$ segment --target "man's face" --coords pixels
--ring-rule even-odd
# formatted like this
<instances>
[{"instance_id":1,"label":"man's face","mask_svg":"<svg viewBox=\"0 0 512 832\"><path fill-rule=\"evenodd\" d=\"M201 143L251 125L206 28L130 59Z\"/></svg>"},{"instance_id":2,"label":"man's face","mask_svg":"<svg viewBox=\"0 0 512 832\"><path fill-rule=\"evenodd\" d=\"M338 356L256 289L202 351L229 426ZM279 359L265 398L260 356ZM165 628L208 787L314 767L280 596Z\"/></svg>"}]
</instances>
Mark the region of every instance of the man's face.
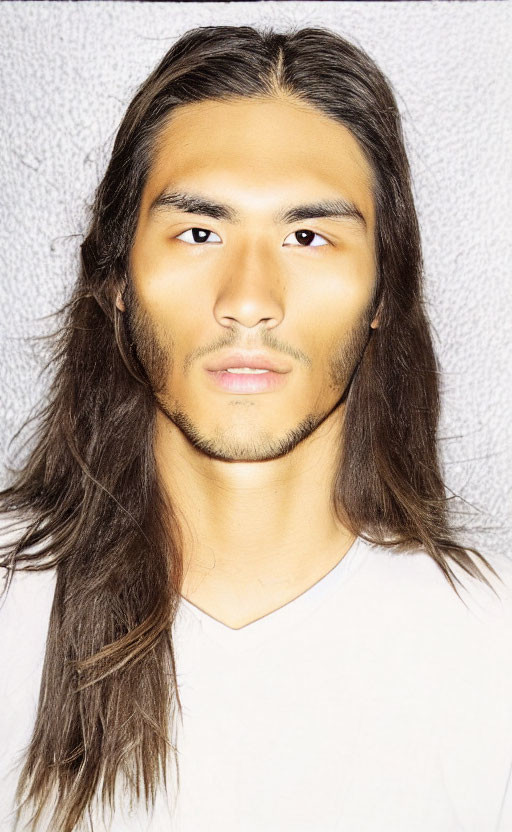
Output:
<instances>
[{"instance_id":1,"label":"man's face","mask_svg":"<svg viewBox=\"0 0 512 832\"><path fill-rule=\"evenodd\" d=\"M161 131L144 193L130 262L131 281L124 299L127 316L140 359L153 385L161 410L195 447L210 455L227 460L264 460L289 452L336 409L371 333L369 309L375 285L374 212L371 169L351 132L307 105L278 98L200 102L180 107ZM214 373L207 369L219 360L239 351L263 353L284 372L278 375ZM231 218L195 204L193 213L173 204L154 204L164 191L184 193L229 207ZM313 208L296 219L279 215L289 208L342 199L341 216L316 216Z\"/></svg>"}]
</instances>

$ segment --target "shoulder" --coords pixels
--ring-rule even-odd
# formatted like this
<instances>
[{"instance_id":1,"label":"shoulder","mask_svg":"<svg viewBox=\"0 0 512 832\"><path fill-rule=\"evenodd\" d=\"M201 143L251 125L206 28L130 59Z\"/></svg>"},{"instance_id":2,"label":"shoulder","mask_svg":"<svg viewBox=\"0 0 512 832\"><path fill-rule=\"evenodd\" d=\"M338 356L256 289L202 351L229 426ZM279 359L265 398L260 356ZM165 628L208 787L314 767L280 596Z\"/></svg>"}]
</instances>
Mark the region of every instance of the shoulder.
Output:
<instances>
[{"instance_id":1,"label":"shoulder","mask_svg":"<svg viewBox=\"0 0 512 832\"><path fill-rule=\"evenodd\" d=\"M9 570L2 565L0 572L2 579L1 589L5 589L0 599L0 612L5 622L5 616L14 613L17 609L34 605L38 609L47 604L49 596L53 597L55 578L55 569L28 569L20 567L16 569L9 581ZM6 558L9 551L20 539L27 528L27 523L18 517L12 518L0 513L0 543L2 560ZM38 551L35 545L29 550L33 552Z\"/></svg>"},{"instance_id":2,"label":"shoulder","mask_svg":"<svg viewBox=\"0 0 512 832\"><path fill-rule=\"evenodd\" d=\"M456 582L457 594L431 556L423 551L398 553L387 547L370 545L367 566L362 572L356 600L362 612L352 606L364 630L365 647L382 678L399 679L405 690L413 689L415 695L421 696L422 685L435 698L440 710L461 721L470 733L477 724L489 725L485 710L492 701L494 723L508 738L512 736L512 565L508 559L481 552L501 577L497 578L482 564L481 570L492 586L469 575L456 563L449 562L461 585ZM476 556L470 555L478 567L481 562Z\"/></svg>"},{"instance_id":3,"label":"shoulder","mask_svg":"<svg viewBox=\"0 0 512 832\"><path fill-rule=\"evenodd\" d=\"M56 573L54 569L31 571L24 569L17 569L11 577L5 567L0 567L2 594L0 598L0 665L3 669L1 686L3 694L14 695L34 674L38 675L43 663L49 621L55 588ZM4 515L0 515L0 544L14 544L25 530L20 522L7 522ZM5 556L6 550L2 548L2 555Z\"/></svg>"},{"instance_id":4,"label":"shoulder","mask_svg":"<svg viewBox=\"0 0 512 832\"><path fill-rule=\"evenodd\" d=\"M16 570L10 579L0 599L0 702L0 735L2 739L2 751L0 755L0 789L2 808L0 815L0 828L9 821L3 815L3 810L14 805L14 795L17 781L24 758L24 752L30 741L36 717L46 646L46 641L55 585L55 570L49 569L41 571ZM21 521L13 523L0 513L0 544L2 548L2 559L8 553L10 545L17 542L26 528ZM6 567L0 567L3 588L9 577Z\"/></svg>"},{"instance_id":5,"label":"shoulder","mask_svg":"<svg viewBox=\"0 0 512 832\"><path fill-rule=\"evenodd\" d=\"M447 562L454 579L455 590L440 567L428 553L422 549L399 552L390 547L366 544L369 550L370 568L366 569L364 577L370 602L375 603L380 609L384 605L389 615L406 622L421 622L435 630L452 631L463 630L468 633L484 633L499 640L508 642L508 648L512 647L512 557L485 552L481 552L495 572L497 576L475 555L468 551L469 558L488 582L467 573L461 565L450 558Z\"/></svg>"}]
</instances>

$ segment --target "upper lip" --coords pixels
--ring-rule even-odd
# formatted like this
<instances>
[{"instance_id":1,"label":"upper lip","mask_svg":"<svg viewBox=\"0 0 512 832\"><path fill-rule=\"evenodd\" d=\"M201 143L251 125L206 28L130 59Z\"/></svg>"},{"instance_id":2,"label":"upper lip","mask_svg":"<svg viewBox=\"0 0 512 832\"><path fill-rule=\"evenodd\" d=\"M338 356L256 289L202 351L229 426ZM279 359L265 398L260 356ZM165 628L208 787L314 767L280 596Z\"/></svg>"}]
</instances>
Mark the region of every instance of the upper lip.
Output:
<instances>
[{"instance_id":1,"label":"upper lip","mask_svg":"<svg viewBox=\"0 0 512 832\"><path fill-rule=\"evenodd\" d=\"M230 368L241 368L245 367L253 369L263 369L281 373L289 372L290 367L274 360L269 356L263 352L250 352L238 351L227 354L212 361L206 368L208 371L221 371Z\"/></svg>"}]
</instances>

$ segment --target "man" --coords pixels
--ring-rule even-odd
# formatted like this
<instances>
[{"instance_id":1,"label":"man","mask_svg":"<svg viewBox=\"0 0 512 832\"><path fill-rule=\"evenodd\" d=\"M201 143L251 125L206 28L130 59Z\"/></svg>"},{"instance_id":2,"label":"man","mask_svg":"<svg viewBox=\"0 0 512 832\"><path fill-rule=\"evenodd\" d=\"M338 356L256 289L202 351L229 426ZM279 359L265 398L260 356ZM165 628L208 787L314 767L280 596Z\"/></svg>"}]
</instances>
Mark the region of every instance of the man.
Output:
<instances>
[{"instance_id":1,"label":"man","mask_svg":"<svg viewBox=\"0 0 512 832\"><path fill-rule=\"evenodd\" d=\"M32 829L133 829L242 832L389 832L511 829L512 706L510 569L463 547L450 532L436 446L439 400L436 363L422 304L420 242L397 106L384 76L364 53L326 29L307 29L287 34L230 26L195 29L180 38L138 91L119 129L110 163L97 192L89 233L82 247L82 268L55 356L57 367L49 405L41 415L37 440L25 467L1 497L5 513L18 519L5 533L5 566L10 585L3 611L4 714L6 802L12 810L14 774L18 779L19 822L33 816ZM11 767L28 741L23 769Z\"/></svg>"}]
</instances>

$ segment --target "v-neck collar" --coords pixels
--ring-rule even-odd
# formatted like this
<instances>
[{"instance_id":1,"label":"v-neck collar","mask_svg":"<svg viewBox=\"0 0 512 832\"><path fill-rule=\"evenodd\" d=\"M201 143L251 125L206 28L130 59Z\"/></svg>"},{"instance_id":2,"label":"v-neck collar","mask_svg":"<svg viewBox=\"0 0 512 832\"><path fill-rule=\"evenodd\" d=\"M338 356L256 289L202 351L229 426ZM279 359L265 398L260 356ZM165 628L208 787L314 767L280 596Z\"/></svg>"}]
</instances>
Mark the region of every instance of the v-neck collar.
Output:
<instances>
[{"instance_id":1,"label":"v-neck collar","mask_svg":"<svg viewBox=\"0 0 512 832\"><path fill-rule=\"evenodd\" d=\"M356 537L352 545L337 564L315 583L296 597L277 609L272 611L240 628L235 629L216 619L183 597L181 598L179 610L192 615L201 628L201 632L221 646L234 651L257 645L268 637L280 635L285 630L319 605L321 601L352 574L364 560L368 550L362 538Z\"/></svg>"}]
</instances>

